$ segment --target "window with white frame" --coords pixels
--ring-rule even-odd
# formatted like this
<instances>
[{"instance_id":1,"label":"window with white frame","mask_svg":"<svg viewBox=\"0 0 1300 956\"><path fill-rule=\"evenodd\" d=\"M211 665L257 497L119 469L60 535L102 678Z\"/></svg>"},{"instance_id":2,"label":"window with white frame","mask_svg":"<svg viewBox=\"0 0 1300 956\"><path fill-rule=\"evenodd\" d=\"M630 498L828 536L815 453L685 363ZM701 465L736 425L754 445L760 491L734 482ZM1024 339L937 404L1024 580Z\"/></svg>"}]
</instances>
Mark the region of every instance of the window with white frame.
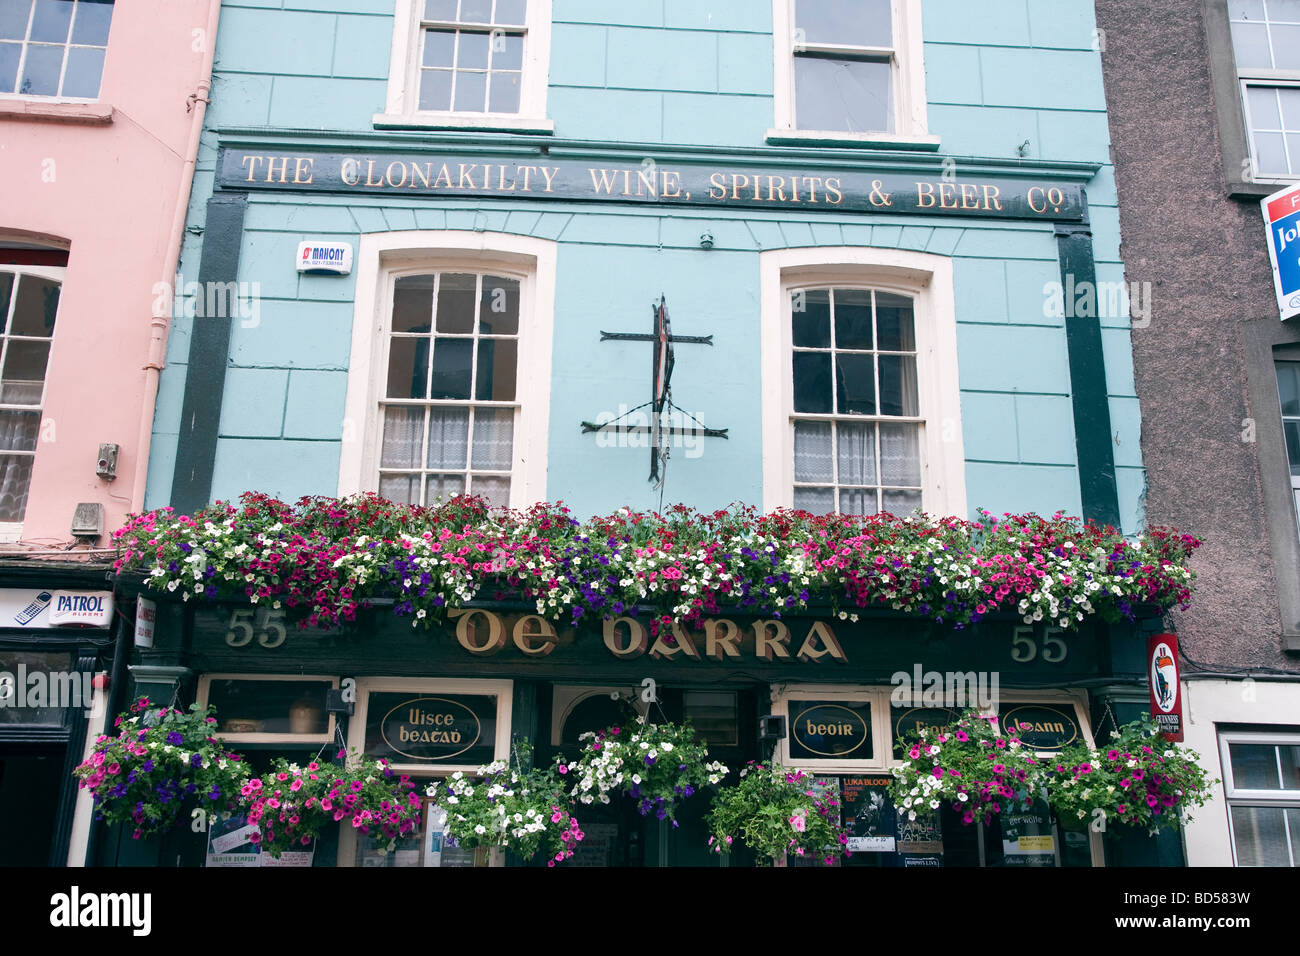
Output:
<instances>
[{"instance_id":1,"label":"window with white frame","mask_svg":"<svg viewBox=\"0 0 1300 956\"><path fill-rule=\"evenodd\" d=\"M363 435L344 435L339 494L368 490L394 501L426 506L462 493L482 496L493 506L522 506L544 498L554 251L553 243L518 237L494 237L480 233L444 232L364 236L347 405L348 420L365 423Z\"/></svg>"},{"instance_id":2,"label":"window with white frame","mask_svg":"<svg viewBox=\"0 0 1300 956\"><path fill-rule=\"evenodd\" d=\"M1267 179L1279 179L1300 176L1300 0L1228 0L1228 14L1239 87L1244 101L1244 117L1254 176Z\"/></svg>"},{"instance_id":3,"label":"window with white frame","mask_svg":"<svg viewBox=\"0 0 1300 956\"><path fill-rule=\"evenodd\" d=\"M46 374L64 272L64 268L0 264L0 315L4 321L0 344L0 525L16 526L23 521L40 430Z\"/></svg>"},{"instance_id":4,"label":"window with white frame","mask_svg":"<svg viewBox=\"0 0 1300 956\"><path fill-rule=\"evenodd\" d=\"M785 250L763 254L764 378L764 439L778 454L764 455L764 507L790 506L814 513L871 514L884 511L903 516L917 510L940 514L966 514L950 260L924 254L865 249Z\"/></svg>"},{"instance_id":5,"label":"window with white frame","mask_svg":"<svg viewBox=\"0 0 1300 956\"><path fill-rule=\"evenodd\" d=\"M93 99L98 97L113 8L112 0L3 0L0 4L0 94L78 99Z\"/></svg>"},{"instance_id":6,"label":"window with white frame","mask_svg":"<svg viewBox=\"0 0 1300 956\"><path fill-rule=\"evenodd\" d=\"M548 131L554 126L545 118L551 8L551 0L397 0L386 112L375 117L376 126L470 127Z\"/></svg>"},{"instance_id":7,"label":"window with white frame","mask_svg":"<svg viewBox=\"0 0 1300 956\"><path fill-rule=\"evenodd\" d=\"M1239 866L1300 866L1300 733L1249 733L1227 732L1220 735L1220 749L1235 864Z\"/></svg>"},{"instance_id":8,"label":"window with white frame","mask_svg":"<svg viewBox=\"0 0 1300 956\"><path fill-rule=\"evenodd\" d=\"M769 132L769 139L810 138L937 142L927 132L919 0L774 0L776 129Z\"/></svg>"}]
</instances>

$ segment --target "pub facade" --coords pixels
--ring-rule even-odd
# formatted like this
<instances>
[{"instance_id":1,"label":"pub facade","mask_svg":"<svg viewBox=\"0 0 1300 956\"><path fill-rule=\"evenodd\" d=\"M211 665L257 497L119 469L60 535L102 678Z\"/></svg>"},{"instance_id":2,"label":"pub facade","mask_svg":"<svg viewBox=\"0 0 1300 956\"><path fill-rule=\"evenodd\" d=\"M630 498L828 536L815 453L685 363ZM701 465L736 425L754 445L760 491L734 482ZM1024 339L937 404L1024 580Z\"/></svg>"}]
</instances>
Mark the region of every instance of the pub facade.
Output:
<instances>
[{"instance_id":1,"label":"pub facade","mask_svg":"<svg viewBox=\"0 0 1300 956\"><path fill-rule=\"evenodd\" d=\"M225 4L181 271L199 290L174 319L158 398L146 506L188 512L253 491L283 499L370 493L422 506L465 492L513 509L562 500L576 517L687 507L959 516L1068 512L1135 536L1144 529L1137 412L1097 38L1090 5L1039 4L979 11L960 3L881 0L842 22L835 8L790 2L589 4L579 0L341 0L328 11ZM636 606L574 622L510 591L482 592L426 629L377 599L340 624L307 621L308 609L147 589L145 574L118 577L120 606L155 601L155 633L130 664L138 695L215 705L223 738L255 760L310 757L345 745L427 780L511 756L511 741L527 738L538 762L577 752L579 734L642 715L690 722L728 766L769 759L810 770L841 795L858 828L845 865L1114 865L1181 860L1179 846L1059 826L1045 810L981 829L951 819L925 833L904 833L880 802L900 735L974 705L1015 723L1045 755L1147 711L1146 640L1164 624L1149 607L1114 625L1092 616L1065 632L1052 621L993 614L964 629L917 613L816 603L779 614L723 606L668 634ZM594 865L708 865L703 798L687 801L677 829L618 806L578 808L588 838L572 862ZM314 866L460 865L474 862L427 828L390 855L374 854L347 832L319 840ZM163 843L100 840L97 862L227 863L229 843L186 831ZM204 289L237 289L239 309L211 315Z\"/></svg>"}]
</instances>

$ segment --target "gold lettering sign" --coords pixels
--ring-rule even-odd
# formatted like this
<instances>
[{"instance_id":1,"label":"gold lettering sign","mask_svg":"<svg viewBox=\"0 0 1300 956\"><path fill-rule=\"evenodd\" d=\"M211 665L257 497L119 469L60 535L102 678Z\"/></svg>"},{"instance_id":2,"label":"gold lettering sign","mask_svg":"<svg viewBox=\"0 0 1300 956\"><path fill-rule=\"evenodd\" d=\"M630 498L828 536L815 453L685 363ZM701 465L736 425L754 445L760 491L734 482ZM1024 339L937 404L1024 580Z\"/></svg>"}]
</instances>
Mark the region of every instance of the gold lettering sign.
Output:
<instances>
[{"instance_id":1,"label":"gold lettering sign","mask_svg":"<svg viewBox=\"0 0 1300 956\"><path fill-rule=\"evenodd\" d=\"M384 743L395 752L417 760L446 760L466 752L478 743L482 730L481 723L473 711L459 702L442 698L420 698L403 702L390 710L381 721L381 735Z\"/></svg>"}]
</instances>

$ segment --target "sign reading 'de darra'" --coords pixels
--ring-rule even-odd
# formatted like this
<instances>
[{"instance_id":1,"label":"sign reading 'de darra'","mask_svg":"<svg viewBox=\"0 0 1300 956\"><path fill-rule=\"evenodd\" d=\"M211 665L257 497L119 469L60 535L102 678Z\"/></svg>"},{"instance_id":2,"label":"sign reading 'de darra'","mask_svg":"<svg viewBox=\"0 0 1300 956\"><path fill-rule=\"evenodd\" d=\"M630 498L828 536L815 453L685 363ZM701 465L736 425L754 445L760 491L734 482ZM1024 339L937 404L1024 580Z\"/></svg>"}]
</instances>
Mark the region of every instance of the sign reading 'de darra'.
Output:
<instances>
[{"instance_id":1,"label":"sign reading 'de darra'","mask_svg":"<svg viewBox=\"0 0 1300 956\"><path fill-rule=\"evenodd\" d=\"M546 156L530 161L500 157L414 153L274 151L222 148L218 163L218 185L226 189L326 192L367 195L507 198L886 213L1081 222L1086 214L1080 185L1033 181L1004 176L924 175L856 171L847 168L659 163L649 159L639 164L595 162Z\"/></svg>"}]
</instances>

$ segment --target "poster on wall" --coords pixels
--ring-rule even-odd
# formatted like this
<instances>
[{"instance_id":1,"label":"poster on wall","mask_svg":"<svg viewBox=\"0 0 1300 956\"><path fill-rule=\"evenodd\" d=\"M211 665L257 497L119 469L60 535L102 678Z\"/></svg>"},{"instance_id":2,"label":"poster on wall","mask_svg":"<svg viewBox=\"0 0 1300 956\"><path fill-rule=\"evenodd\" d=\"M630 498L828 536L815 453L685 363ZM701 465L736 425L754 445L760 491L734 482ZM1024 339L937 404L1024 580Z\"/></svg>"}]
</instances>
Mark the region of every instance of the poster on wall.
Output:
<instances>
[{"instance_id":1,"label":"poster on wall","mask_svg":"<svg viewBox=\"0 0 1300 956\"><path fill-rule=\"evenodd\" d=\"M920 818L914 821L909 820L904 816L897 818L897 849L900 865L904 867L942 867L944 863L941 820L937 814L930 819Z\"/></svg>"},{"instance_id":2,"label":"poster on wall","mask_svg":"<svg viewBox=\"0 0 1300 956\"><path fill-rule=\"evenodd\" d=\"M1049 806L1046 801L1040 798L1033 803L1028 810L1002 814L1001 819L1004 865L1011 867L1057 867L1057 851L1054 826Z\"/></svg>"},{"instance_id":3,"label":"poster on wall","mask_svg":"<svg viewBox=\"0 0 1300 956\"><path fill-rule=\"evenodd\" d=\"M850 853L871 852L894 852L896 848L898 817L887 791L894 780L890 775L855 775L841 777L841 793L845 830L848 837L847 849Z\"/></svg>"},{"instance_id":4,"label":"poster on wall","mask_svg":"<svg viewBox=\"0 0 1300 956\"><path fill-rule=\"evenodd\" d=\"M227 819L218 818L209 828L205 866L219 868L246 867L312 867L316 845L306 850L286 850L277 858L263 851L252 839L259 831L257 824L248 822L246 815L236 814Z\"/></svg>"}]
</instances>

